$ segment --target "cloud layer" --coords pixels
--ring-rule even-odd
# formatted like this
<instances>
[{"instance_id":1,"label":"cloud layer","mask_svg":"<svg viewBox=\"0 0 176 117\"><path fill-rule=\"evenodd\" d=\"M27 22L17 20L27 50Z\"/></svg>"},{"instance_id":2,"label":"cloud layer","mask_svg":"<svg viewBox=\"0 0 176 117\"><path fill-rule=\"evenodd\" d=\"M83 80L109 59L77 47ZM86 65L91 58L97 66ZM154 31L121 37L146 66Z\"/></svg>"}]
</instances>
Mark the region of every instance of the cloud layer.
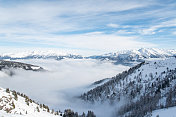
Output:
<instances>
[{"instance_id":1,"label":"cloud layer","mask_svg":"<svg viewBox=\"0 0 176 117\"><path fill-rule=\"evenodd\" d=\"M152 47L162 47L169 48L169 45L173 46L174 38L174 33L176 30L175 26L176 12L176 7L175 9L176 2L173 0L166 1L158 0L150 0L146 1L136 0L88 0L84 1L80 0L51 0L25 0L27 1L17 0L12 1L10 0L1 0L0 3L0 46L9 47L21 47L19 48L28 47L37 47L60 48L71 49L94 52L99 52L99 50L106 52L127 48ZM170 40L166 43L163 38L169 39Z\"/></svg>"},{"instance_id":2,"label":"cloud layer","mask_svg":"<svg viewBox=\"0 0 176 117\"><path fill-rule=\"evenodd\" d=\"M22 93L24 93L33 99L34 99L42 103L48 104L51 107L59 109L74 108L74 110L79 111L86 111L89 109L88 108L92 109L92 107L88 107L82 103L78 100L74 98L74 96L78 96L84 92L86 89L87 91L87 86L98 80L105 78L109 78L129 68L129 67L124 66L120 65L114 65L109 62L103 62L95 60L83 60L65 59L61 61L51 60L38 60L34 59L36 60L20 60L23 62L29 63L41 66L50 71L48 72L36 72L19 70L15 70L15 75L12 77L8 77L3 73L0 72L0 87L13 89Z\"/></svg>"}]
</instances>

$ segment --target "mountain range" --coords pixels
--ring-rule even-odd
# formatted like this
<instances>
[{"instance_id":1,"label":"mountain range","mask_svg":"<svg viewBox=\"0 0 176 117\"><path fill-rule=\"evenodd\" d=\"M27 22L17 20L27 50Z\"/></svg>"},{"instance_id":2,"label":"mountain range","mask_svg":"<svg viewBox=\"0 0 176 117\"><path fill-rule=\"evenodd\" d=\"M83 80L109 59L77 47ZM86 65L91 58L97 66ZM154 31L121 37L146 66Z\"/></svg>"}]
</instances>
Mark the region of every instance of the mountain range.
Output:
<instances>
[{"instance_id":1,"label":"mountain range","mask_svg":"<svg viewBox=\"0 0 176 117\"><path fill-rule=\"evenodd\" d=\"M126 50L122 51L118 51L114 53L109 53L101 55L85 56L80 55L76 54L61 53L61 52L49 50L47 51L30 51L15 53L10 53L0 54L0 59L8 59L12 60L21 59L50 59L61 60L66 58L77 59L93 59L104 60L108 60L112 61L117 64L117 63L121 63L136 62L134 61L140 62L145 59L154 58L164 58L176 55L176 50L171 50L152 48L142 48L140 49Z\"/></svg>"},{"instance_id":2,"label":"mountain range","mask_svg":"<svg viewBox=\"0 0 176 117\"><path fill-rule=\"evenodd\" d=\"M119 51L114 53L110 53L101 55L98 55L86 57L87 58L103 60L109 60L116 64L121 64L135 62L141 62L145 60L145 59L158 58L165 58L169 57L174 56L176 55L176 50L169 50L153 48L142 48L140 49L129 50Z\"/></svg>"}]
</instances>

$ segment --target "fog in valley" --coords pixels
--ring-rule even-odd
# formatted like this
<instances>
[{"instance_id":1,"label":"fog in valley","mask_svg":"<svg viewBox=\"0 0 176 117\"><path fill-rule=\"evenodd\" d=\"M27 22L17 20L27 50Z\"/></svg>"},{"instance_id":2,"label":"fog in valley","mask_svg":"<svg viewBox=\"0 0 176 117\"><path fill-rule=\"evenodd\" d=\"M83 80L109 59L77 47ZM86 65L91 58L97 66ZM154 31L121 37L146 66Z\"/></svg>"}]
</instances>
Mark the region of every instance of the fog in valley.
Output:
<instances>
[{"instance_id":1,"label":"fog in valley","mask_svg":"<svg viewBox=\"0 0 176 117\"><path fill-rule=\"evenodd\" d=\"M26 71L21 69L13 70L15 74L12 77L3 72L0 72L0 86L4 88L9 88L25 94L29 96L30 98L35 100L40 103L43 103L49 105L49 107L63 111L66 109L70 108L81 113L84 111L85 112L88 110L93 110L98 115L105 115L105 110L111 111L108 104L106 106L86 104L81 100L76 97L79 96L92 87L89 86L94 82L106 78L110 78L125 70L127 70L129 67L121 65L115 65L108 61L107 62L103 61L93 60L65 59L60 61L52 60L32 59L30 60L15 60L17 61L31 64L38 65L42 67L48 71L42 72Z\"/></svg>"}]
</instances>

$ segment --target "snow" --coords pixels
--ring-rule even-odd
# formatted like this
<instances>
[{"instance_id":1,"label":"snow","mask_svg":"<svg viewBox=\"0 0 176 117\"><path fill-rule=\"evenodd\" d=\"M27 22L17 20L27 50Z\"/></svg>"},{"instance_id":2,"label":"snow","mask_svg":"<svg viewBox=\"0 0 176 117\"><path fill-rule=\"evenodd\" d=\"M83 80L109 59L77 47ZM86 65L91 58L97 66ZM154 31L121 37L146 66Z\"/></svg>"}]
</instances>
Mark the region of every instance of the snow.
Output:
<instances>
[{"instance_id":1,"label":"snow","mask_svg":"<svg viewBox=\"0 0 176 117\"><path fill-rule=\"evenodd\" d=\"M5 77L3 78L9 77L7 76L9 75L4 72L0 71L0 78Z\"/></svg>"},{"instance_id":2,"label":"snow","mask_svg":"<svg viewBox=\"0 0 176 117\"><path fill-rule=\"evenodd\" d=\"M162 109L156 110L152 112L152 116L150 117L157 117L158 114L159 116L160 117L176 117L176 107L171 107L167 109Z\"/></svg>"},{"instance_id":3,"label":"snow","mask_svg":"<svg viewBox=\"0 0 176 117\"><path fill-rule=\"evenodd\" d=\"M38 66L32 66L30 67L34 70L37 70L41 68Z\"/></svg>"}]
</instances>

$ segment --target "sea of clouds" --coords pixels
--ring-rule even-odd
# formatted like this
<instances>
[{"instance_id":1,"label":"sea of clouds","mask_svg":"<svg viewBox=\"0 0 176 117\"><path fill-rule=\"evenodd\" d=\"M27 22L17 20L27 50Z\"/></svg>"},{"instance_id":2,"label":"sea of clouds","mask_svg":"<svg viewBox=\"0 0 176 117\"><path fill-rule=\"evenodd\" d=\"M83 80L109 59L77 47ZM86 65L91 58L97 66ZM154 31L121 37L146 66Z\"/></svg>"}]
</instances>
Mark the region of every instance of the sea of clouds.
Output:
<instances>
[{"instance_id":1,"label":"sea of clouds","mask_svg":"<svg viewBox=\"0 0 176 117\"><path fill-rule=\"evenodd\" d=\"M39 72L27 71L20 69L14 71L15 75L9 76L3 72L0 72L0 87L8 88L24 93L33 99L40 103L48 104L52 108L62 110L70 108L81 113L84 111L87 112L87 110L93 110L99 116L107 116L105 113L112 111L109 107L109 105L104 106L100 105L94 105L88 104L75 97L79 96L89 89L91 84L96 81L106 78L110 78L125 70L127 70L129 67L121 65L115 65L108 61L103 61L88 59L65 59L58 61L54 60L33 59L29 60L15 60L17 61L31 64L38 65L42 67L48 71L43 72ZM108 112L104 111L107 110Z\"/></svg>"}]
</instances>

